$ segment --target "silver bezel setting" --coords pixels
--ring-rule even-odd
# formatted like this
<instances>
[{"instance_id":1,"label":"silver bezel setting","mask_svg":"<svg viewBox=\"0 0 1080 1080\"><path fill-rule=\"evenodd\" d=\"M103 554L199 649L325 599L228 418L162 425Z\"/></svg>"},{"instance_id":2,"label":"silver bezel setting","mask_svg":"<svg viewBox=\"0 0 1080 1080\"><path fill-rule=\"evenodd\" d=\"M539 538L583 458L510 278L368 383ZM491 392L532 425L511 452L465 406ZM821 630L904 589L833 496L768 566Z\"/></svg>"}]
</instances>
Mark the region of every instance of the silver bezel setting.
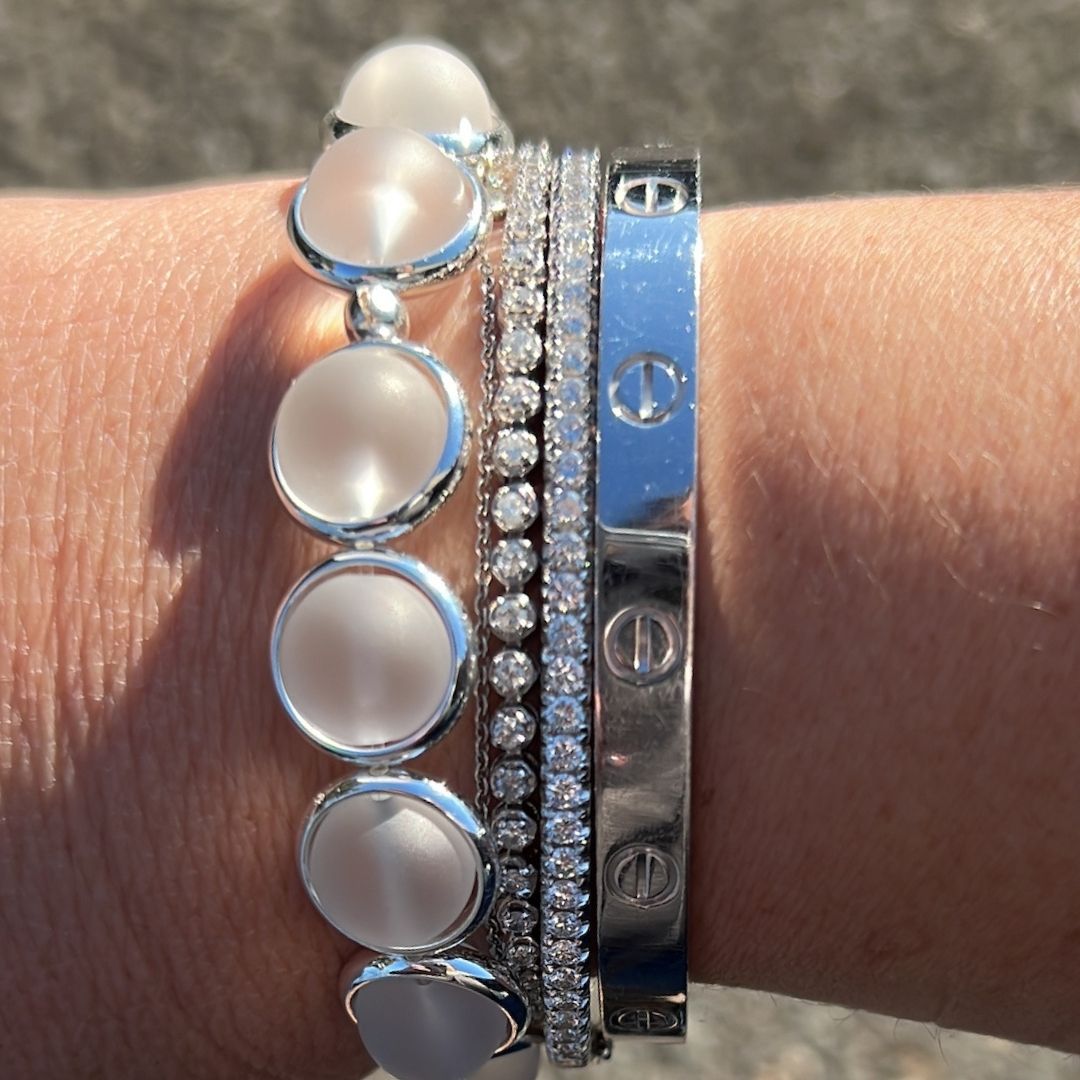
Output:
<instances>
[{"instance_id":1,"label":"silver bezel setting","mask_svg":"<svg viewBox=\"0 0 1080 1080\"><path fill-rule=\"evenodd\" d=\"M301 208L307 189L307 180L297 190L290 204L287 216L287 231L297 263L310 274L336 287L351 290L362 284L376 281L394 284L404 289L417 290L440 282L464 268L476 255L490 230L492 215L485 189L475 171L453 154L446 154L461 172L473 195L473 205L467 219L458 232L446 245L411 263L386 265L361 265L335 259L321 252L304 231L301 220Z\"/></svg>"},{"instance_id":2,"label":"silver bezel setting","mask_svg":"<svg viewBox=\"0 0 1080 1080\"><path fill-rule=\"evenodd\" d=\"M355 352L357 362L363 362L361 351L369 348L394 349L409 359L431 378L442 397L447 411L447 434L443 449L435 468L424 487L405 503L380 517L358 522L331 521L316 513L292 492L282 473L277 444L277 414L274 419L269 445L270 471L277 492L289 513L299 522L315 534L346 546L386 542L409 531L437 510L455 489L464 473L469 450L470 424L464 393L458 380L434 354L417 344L397 339L390 340L374 339L353 342L321 358L313 367L330 357L346 351Z\"/></svg>"},{"instance_id":3,"label":"silver bezel setting","mask_svg":"<svg viewBox=\"0 0 1080 1080\"><path fill-rule=\"evenodd\" d=\"M299 731L312 743L329 754L357 764L397 764L420 755L444 737L455 724L471 696L477 677L476 641L471 623L463 606L444 580L423 563L408 556L388 551L369 550L338 553L305 573L280 602L274 621L270 646L271 671L276 691L285 710ZM327 578L357 571L369 570L399 577L414 586L432 603L446 628L452 651L452 677L439 712L412 737L377 747L352 746L329 737L298 709L289 694L282 674L280 656L282 637L289 616L306 595Z\"/></svg>"},{"instance_id":4,"label":"silver bezel setting","mask_svg":"<svg viewBox=\"0 0 1080 1080\"><path fill-rule=\"evenodd\" d=\"M438 956L413 957L381 955L371 960L359 955L346 965L341 974L340 991L344 1007L352 1022L358 1022L352 1005L356 995L375 982L390 978L409 978L445 981L480 994L501 1009L507 1021L507 1037L494 1056L513 1051L528 1029L530 1016L528 1004L508 973L496 964L470 949L461 949Z\"/></svg>"},{"instance_id":5,"label":"silver bezel setting","mask_svg":"<svg viewBox=\"0 0 1080 1080\"><path fill-rule=\"evenodd\" d=\"M324 918L349 939L375 951L397 954L399 958L418 957L452 947L469 936L485 922L498 890L498 867L495 850L485 827L467 804L442 783L401 770L396 772L359 773L344 779L319 794L301 830L298 847L298 861L301 878L309 897ZM361 941L338 923L322 903L312 880L310 870L311 849L317 832L336 805L350 798L390 795L414 799L443 813L471 842L475 859L477 886L472 904L441 938L420 946L401 946L394 943Z\"/></svg>"}]
</instances>

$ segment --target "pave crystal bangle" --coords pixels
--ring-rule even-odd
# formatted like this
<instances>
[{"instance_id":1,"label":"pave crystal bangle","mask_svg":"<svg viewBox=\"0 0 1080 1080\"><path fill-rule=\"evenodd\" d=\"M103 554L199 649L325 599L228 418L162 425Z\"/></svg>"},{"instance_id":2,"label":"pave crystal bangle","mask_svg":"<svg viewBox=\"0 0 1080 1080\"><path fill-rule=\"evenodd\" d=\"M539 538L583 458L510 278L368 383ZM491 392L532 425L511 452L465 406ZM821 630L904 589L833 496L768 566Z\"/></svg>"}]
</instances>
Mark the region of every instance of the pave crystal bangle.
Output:
<instances>
[{"instance_id":1,"label":"pave crystal bangle","mask_svg":"<svg viewBox=\"0 0 1080 1080\"><path fill-rule=\"evenodd\" d=\"M609 1035L681 1040L686 1033L686 899L690 765L690 718L695 526L699 260L699 167L696 153L654 148L616 153L606 178L599 325L598 377L604 389L598 408L596 539L596 774L597 976L603 1023Z\"/></svg>"},{"instance_id":2,"label":"pave crystal bangle","mask_svg":"<svg viewBox=\"0 0 1080 1080\"><path fill-rule=\"evenodd\" d=\"M335 114L348 121L317 162L290 207L289 231L301 264L320 279L352 293L345 316L352 343L313 364L289 386L275 418L270 449L273 480L290 514L324 538L355 547L315 567L299 581L280 606L271 641L272 674L284 707L303 734L323 750L363 768L319 794L300 836L299 861L305 888L324 917L350 939L386 955L349 970L343 984L346 1007L376 1061L395 1075L419 1078L468 1074L516 1043L528 1025L528 1006L507 972L459 947L487 918L498 887L495 851L482 820L446 786L397 767L447 733L469 698L476 674L475 640L466 613L444 582L420 562L377 546L419 524L450 496L462 474L469 445L467 411L459 382L433 354L405 338L408 320L398 290L432 284L465 267L478 253L490 223L490 206L480 179L467 162L506 135L478 74L456 54L427 43L402 43L371 53L352 74ZM454 129L490 133L464 148L432 134L432 101L445 111L447 85L454 87L462 110Z\"/></svg>"},{"instance_id":3,"label":"pave crystal bangle","mask_svg":"<svg viewBox=\"0 0 1080 1080\"><path fill-rule=\"evenodd\" d=\"M541 448L536 429L543 394L537 375L543 363L542 334L546 303L546 260L550 157L546 144L519 147L504 228L497 306L497 348L485 380L479 491L477 613L482 675L477 708L477 787L480 805L490 807L493 837L499 850L502 896L496 907L490 935L493 954L505 961L528 998L535 1026L541 1017L539 966L536 848L538 838L536 761L537 719L530 697L536 670L531 645L538 627L536 575L540 560L531 537L539 500L536 483ZM497 651L485 662L490 638L500 642ZM494 693L498 705L489 715L489 693ZM492 527L502 534L492 547Z\"/></svg>"},{"instance_id":4,"label":"pave crystal bangle","mask_svg":"<svg viewBox=\"0 0 1080 1080\"><path fill-rule=\"evenodd\" d=\"M545 409L545 480L543 522L543 626L541 734L542 752L542 925L541 954L548 1056L558 1066L583 1066L590 1060L590 873L592 797L590 756L592 671L592 534L596 271L599 162L595 151L566 151L559 160L552 188L552 217L549 256L548 338Z\"/></svg>"}]
</instances>

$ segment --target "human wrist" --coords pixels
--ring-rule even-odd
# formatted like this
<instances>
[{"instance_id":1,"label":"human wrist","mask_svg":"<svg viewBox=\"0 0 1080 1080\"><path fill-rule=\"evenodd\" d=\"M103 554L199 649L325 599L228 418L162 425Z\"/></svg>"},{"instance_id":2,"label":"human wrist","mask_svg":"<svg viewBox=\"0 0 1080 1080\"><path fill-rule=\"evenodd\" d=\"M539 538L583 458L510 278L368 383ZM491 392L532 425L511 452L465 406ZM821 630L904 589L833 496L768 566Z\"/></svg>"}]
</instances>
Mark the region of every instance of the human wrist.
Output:
<instances>
[{"instance_id":1,"label":"human wrist","mask_svg":"<svg viewBox=\"0 0 1080 1080\"><path fill-rule=\"evenodd\" d=\"M1077 482L1070 450L1077 410L1069 390L1080 327L1069 284L1076 261L1076 196L1066 191L818 203L731 211L707 219L702 464L704 540L695 737L694 950L696 977L763 988L1072 1048L1076 1041L1060 912L1080 882L1050 823L1073 819L1065 784L1078 749L1071 719L1077 686L1073 504ZM1057 868L1050 876L1021 870L1029 862Z\"/></svg>"}]
</instances>

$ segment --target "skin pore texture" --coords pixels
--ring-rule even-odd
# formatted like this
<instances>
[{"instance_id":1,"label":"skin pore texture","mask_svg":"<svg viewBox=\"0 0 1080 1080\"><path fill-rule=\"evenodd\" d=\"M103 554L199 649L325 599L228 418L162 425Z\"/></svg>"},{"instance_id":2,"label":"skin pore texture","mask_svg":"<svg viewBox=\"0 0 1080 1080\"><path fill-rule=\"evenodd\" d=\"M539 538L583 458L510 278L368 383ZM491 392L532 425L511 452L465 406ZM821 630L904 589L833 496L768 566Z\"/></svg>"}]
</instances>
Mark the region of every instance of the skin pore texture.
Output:
<instances>
[{"instance_id":1,"label":"skin pore texture","mask_svg":"<svg viewBox=\"0 0 1080 1080\"><path fill-rule=\"evenodd\" d=\"M1080 193L1048 191L827 202L729 210L704 219L700 586L694 750L691 965L694 979L757 987L1080 1051L1080 783L1078 625L1080 614L1080 395ZM291 582L330 550L295 527L275 500L265 450L272 415L291 377L344 341L341 295L310 280L291 264L282 220L295 181L276 179L106 199L31 197L0 200L6 255L0 266L0 870L0 1059L13 1077L355 1077L364 1059L335 994L339 966L353 948L324 924L304 895L293 865L296 828L313 793L346 770L302 742L274 699L266 648L274 609ZM471 276L411 302L413 336L449 360L476 400L479 295ZM471 477L435 520L403 544L467 593L472 555ZM417 765L471 791L471 743L464 725Z\"/></svg>"}]
</instances>

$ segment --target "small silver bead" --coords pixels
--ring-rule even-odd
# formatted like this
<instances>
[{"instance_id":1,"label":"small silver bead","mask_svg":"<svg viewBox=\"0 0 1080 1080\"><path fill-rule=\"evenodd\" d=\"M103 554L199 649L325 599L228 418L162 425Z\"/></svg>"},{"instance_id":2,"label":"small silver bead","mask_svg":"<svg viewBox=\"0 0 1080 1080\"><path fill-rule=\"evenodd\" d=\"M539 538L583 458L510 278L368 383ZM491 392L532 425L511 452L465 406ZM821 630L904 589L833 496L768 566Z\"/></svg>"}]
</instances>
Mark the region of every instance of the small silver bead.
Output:
<instances>
[{"instance_id":1,"label":"small silver bead","mask_svg":"<svg viewBox=\"0 0 1080 1080\"><path fill-rule=\"evenodd\" d=\"M383 283L360 285L350 296L346 309L346 331L352 340L376 339L395 340L408 336L408 310L397 291Z\"/></svg>"}]
</instances>

